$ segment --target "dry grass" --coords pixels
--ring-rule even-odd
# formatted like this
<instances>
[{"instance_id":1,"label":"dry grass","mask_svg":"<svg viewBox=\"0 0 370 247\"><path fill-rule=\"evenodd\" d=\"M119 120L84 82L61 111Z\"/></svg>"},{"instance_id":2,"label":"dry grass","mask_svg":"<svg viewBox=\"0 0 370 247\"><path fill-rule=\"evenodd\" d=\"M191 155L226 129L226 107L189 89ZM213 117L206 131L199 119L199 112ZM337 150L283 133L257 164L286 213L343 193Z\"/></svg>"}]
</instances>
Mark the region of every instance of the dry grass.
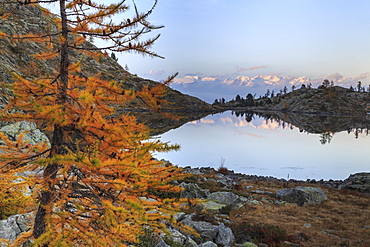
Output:
<instances>
[{"instance_id":1,"label":"dry grass","mask_svg":"<svg viewBox=\"0 0 370 247\"><path fill-rule=\"evenodd\" d=\"M253 195L263 202L263 205L255 205L246 207L238 211L234 211L230 215L234 224L239 224L243 222L250 224L256 224L260 223L264 224L275 225L286 231L288 235L298 237L296 241L302 246L370 246L370 229L364 226L370 226L370 197L365 195L361 195L355 192L344 190L330 189L326 187L322 187L329 199L321 205L307 205L302 207L292 204L288 204L278 205L273 202L277 199L273 196L265 195ZM274 192L283 188L299 186L313 186L310 184L293 184L273 182L253 182L245 181L242 187L253 186L250 190L245 189L241 192L249 195L251 190L260 190Z\"/></svg>"}]
</instances>

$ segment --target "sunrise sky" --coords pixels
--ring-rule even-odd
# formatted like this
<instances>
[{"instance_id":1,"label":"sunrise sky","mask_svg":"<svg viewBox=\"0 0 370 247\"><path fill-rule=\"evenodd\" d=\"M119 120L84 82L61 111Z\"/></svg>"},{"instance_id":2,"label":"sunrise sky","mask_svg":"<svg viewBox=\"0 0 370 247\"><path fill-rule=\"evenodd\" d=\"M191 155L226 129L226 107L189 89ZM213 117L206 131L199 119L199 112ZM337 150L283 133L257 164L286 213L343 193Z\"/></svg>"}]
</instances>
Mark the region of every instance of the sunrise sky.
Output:
<instances>
[{"instance_id":1,"label":"sunrise sky","mask_svg":"<svg viewBox=\"0 0 370 247\"><path fill-rule=\"evenodd\" d=\"M160 0L150 20L155 23L162 24L166 27L161 30L162 36L153 49L167 58L165 60L144 58L123 54L120 62L128 65L132 72L155 79L162 78L175 71L181 72L180 77L189 74L200 74L204 76L245 75L252 76L258 74L280 74L296 76L319 77L333 74L337 72L344 76L353 77L370 72L370 1L358 0L242 0L188 0L184 1ZM141 2L151 3L146 0Z\"/></svg>"},{"instance_id":2,"label":"sunrise sky","mask_svg":"<svg viewBox=\"0 0 370 247\"><path fill-rule=\"evenodd\" d=\"M360 0L198 0L160 0L149 20L154 24L166 26L158 32L162 35L152 49L167 59L162 60L157 58L152 59L135 54L124 54L118 55L120 64L129 66L130 72L146 78L161 80L175 72L179 72L178 83L186 76L193 75L209 78L220 83L227 79L234 79L240 76L272 75L300 77L304 76L312 80L320 80L329 77L335 81L346 82L360 80L366 85L370 83L370 1ZM154 0L137 0L138 7L143 11L149 9Z\"/></svg>"}]
</instances>

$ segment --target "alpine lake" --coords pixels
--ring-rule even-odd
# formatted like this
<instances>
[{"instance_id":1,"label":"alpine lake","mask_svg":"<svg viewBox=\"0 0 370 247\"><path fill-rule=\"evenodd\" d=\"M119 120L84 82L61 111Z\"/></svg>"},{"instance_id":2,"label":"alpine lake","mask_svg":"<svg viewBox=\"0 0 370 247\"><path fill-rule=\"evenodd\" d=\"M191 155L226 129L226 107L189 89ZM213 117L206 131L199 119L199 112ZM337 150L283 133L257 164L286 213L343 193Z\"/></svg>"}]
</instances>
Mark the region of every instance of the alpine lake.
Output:
<instances>
[{"instance_id":1,"label":"alpine lake","mask_svg":"<svg viewBox=\"0 0 370 247\"><path fill-rule=\"evenodd\" d=\"M155 158L168 160L175 165L182 167L211 167L216 169L224 167L235 172L251 175L268 176L279 178L303 180L311 179L320 180L342 180L347 178L350 174L370 171L370 137L369 133L370 123L370 115L359 116L337 115L298 114L278 112L273 113L265 112L242 112L226 111L221 113L210 115L198 120L189 122L175 129L170 130L163 134L152 137L161 141L181 145L181 150L164 153L154 153Z\"/></svg>"}]
</instances>

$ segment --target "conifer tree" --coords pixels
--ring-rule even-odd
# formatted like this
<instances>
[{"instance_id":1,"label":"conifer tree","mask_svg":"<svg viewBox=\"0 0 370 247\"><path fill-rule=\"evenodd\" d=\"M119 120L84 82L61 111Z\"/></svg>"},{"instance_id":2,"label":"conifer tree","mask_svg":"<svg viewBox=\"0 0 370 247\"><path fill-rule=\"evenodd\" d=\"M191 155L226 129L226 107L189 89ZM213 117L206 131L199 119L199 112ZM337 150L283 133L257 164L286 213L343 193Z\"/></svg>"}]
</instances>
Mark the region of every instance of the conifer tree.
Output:
<instances>
[{"instance_id":1,"label":"conifer tree","mask_svg":"<svg viewBox=\"0 0 370 247\"><path fill-rule=\"evenodd\" d=\"M68 56L72 50L98 57L100 51L122 52L127 51L155 57L161 57L148 49L160 36L141 41L142 36L162 27L150 24L147 19L158 2L155 0L153 6L146 13L139 13L134 1L132 7L134 15L130 18L121 18L118 23L113 22L115 15L125 13L130 8L124 0L114 4L97 3L91 0L9 0L4 3L11 5L14 10L0 17L6 19L19 8L29 6L40 8L45 14L49 14L48 10L40 7L39 3L59 3L59 18L54 18L59 32L37 33L30 33L6 37L15 42L41 42L45 44L45 50L35 56L39 59L58 59L59 63L58 71L54 77L25 78L14 72L13 96L0 115L2 120L27 120L36 122L52 134L51 146L42 143L29 147L22 137L17 140L11 140L5 134L0 135L3 142L1 157L1 181L11 181L17 171L42 169L40 177L29 178L24 181L37 192L39 205L33 230L18 241L20 243L26 239L34 239L34 246L124 246L137 240L137 235L145 225L157 229L164 228L163 219L171 220L171 213L177 205L175 201L159 196L164 192L178 192L178 188L167 183L179 176L179 171L171 165L166 165L153 159L151 154L155 151L168 151L179 147L156 141L146 141L149 137L147 129L130 116L124 115L118 118L112 118L115 106L125 103L138 97L154 109L159 109L165 88L162 84L155 87L143 86L142 91L125 90L115 81L106 81L99 75L92 77L86 77L81 69L84 59L72 64ZM107 41L107 46L98 48L87 44L86 39L99 38Z\"/></svg>"}]
</instances>

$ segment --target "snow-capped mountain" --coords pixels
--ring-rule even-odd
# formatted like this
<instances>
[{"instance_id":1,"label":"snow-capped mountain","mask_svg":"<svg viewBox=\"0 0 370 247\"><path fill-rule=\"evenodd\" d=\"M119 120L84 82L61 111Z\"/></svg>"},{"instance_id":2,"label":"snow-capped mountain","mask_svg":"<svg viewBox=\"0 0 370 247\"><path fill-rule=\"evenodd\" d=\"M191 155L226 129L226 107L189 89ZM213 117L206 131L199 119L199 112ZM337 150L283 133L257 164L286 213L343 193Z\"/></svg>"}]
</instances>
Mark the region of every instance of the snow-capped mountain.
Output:
<instances>
[{"instance_id":1,"label":"snow-capped mountain","mask_svg":"<svg viewBox=\"0 0 370 247\"><path fill-rule=\"evenodd\" d=\"M280 76L276 74L266 75L257 75L252 77L246 76L238 76L234 78L230 77L219 77L192 75L188 75L175 79L172 85L172 88L199 98L211 103L216 99L223 98L230 100L239 94L241 97L245 97L249 93L256 94L257 97L266 93L267 89L276 93L287 87L288 91L291 91L293 86L296 88L300 88L303 84L307 85L310 84L314 87L320 86L324 79L328 79L334 82L334 84L347 87L352 86L356 86L358 81L361 80L365 83L369 83L369 73L362 74L354 78L350 78L343 76L337 73L321 78L311 79L304 76L297 77L293 76Z\"/></svg>"}]
</instances>

